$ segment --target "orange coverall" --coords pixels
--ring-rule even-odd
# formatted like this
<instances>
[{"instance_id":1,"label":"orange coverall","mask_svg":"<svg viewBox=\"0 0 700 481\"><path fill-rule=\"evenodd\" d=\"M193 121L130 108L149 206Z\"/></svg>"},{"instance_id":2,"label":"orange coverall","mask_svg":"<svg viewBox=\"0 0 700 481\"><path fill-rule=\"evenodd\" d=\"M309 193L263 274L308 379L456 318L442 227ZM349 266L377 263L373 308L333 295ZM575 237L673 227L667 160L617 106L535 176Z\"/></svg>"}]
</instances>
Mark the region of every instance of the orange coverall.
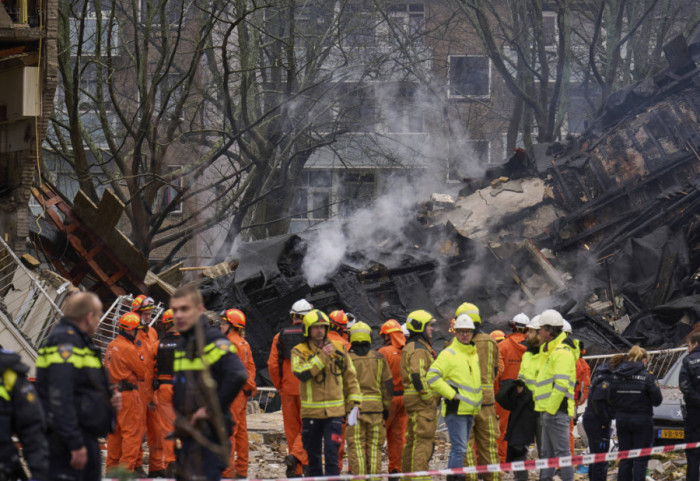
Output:
<instances>
[{"instance_id":1,"label":"orange coverall","mask_svg":"<svg viewBox=\"0 0 700 481\"><path fill-rule=\"evenodd\" d=\"M301 435L301 426L300 380L293 374L291 367L291 359L283 359L281 373L279 361L281 354L277 348L280 332L273 339L270 354L268 360L268 369L271 379L281 398L281 406L283 417L284 428L289 454L294 456L300 462L297 466L296 474L303 475L303 465L308 465L308 458L303 446ZM301 329L301 324L296 324L290 327Z\"/></svg>"},{"instance_id":2,"label":"orange coverall","mask_svg":"<svg viewBox=\"0 0 700 481\"><path fill-rule=\"evenodd\" d=\"M175 441L164 438L174 431L175 414L172 403L173 391L173 387L172 382L173 378L173 374L163 374L162 371L172 373L172 365L168 366L156 366L154 374L161 383L154 393L154 401L156 405L156 417L158 421L160 442L158 448L154 451L149 453L149 473L157 470L152 466L158 466L163 465L166 469L172 463L176 461L175 452ZM161 347L161 343L167 344L169 349L174 351L173 345L179 337L179 333L175 331L164 334L155 351L155 358L157 361L158 351Z\"/></svg>"},{"instance_id":3,"label":"orange coverall","mask_svg":"<svg viewBox=\"0 0 700 481\"><path fill-rule=\"evenodd\" d=\"M576 378L577 382L574 395L575 405L577 407L586 402L589 392L591 381L591 373L590 368L586 361L581 356L576 363ZM573 433L574 423L573 419L570 423L570 448L572 456L574 455L574 438Z\"/></svg>"},{"instance_id":4,"label":"orange coverall","mask_svg":"<svg viewBox=\"0 0 700 481\"><path fill-rule=\"evenodd\" d=\"M500 354L504 362L504 368L499 375L494 388L497 394L501 380L517 379L518 377L522 357L527 348L523 343L526 338L526 333L511 333L498 345ZM505 462L507 450L507 442L504 438L506 433L510 412L502 408L496 401L495 409L499 419L500 435L497 441L499 458L501 462Z\"/></svg>"},{"instance_id":5,"label":"orange coverall","mask_svg":"<svg viewBox=\"0 0 700 481\"><path fill-rule=\"evenodd\" d=\"M247 477L248 463L248 438L246 414L248 398L256 393L255 375L256 370L250 345L238 332L231 330L226 334L229 341L236 346L237 353L248 373L248 379L242 390L236 397L230 407L234 422L233 433L231 437L231 451L229 465L222 475L226 478L232 478L236 476Z\"/></svg>"},{"instance_id":6,"label":"orange coverall","mask_svg":"<svg viewBox=\"0 0 700 481\"><path fill-rule=\"evenodd\" d=\"M155 328L151 327L147 329L138 329L135 343L142 355L146 363L146 373L139 383L139 392L141 396L144 414L144 422L145 426L146 438L150 452L158 452L162 449L161 445L162 441L160 437L160 429L156 413L156 409L154 404L153 379L155 363L155 355L159 341L157 332ZM166 466L162 466L162 460L154 459L152 463L149 456L149 471L159 471L165 469ZM141 456L137 463L137 467L142 465L143 452L141 443L139 443L139 449Z\"/></svg>"},{"instance_id":7,"label":"orange coverall","mask_svg":"<svg viewBox=\"0 0 700 481\"><path fill-rule=\"evenodd\" d=\"M143 379L145 375L145 364L144 359L134 342L120 334L108 345L105 356L105 365L109 373L111 384L117 384L122 394L122 405L117 414L116 426L114 432L109 434L107 440L107 454L106 469L110 469L122 464L127 470L132 471L136 468L143 436L144 417L142 400L137 388L139 379Z\"/></svg>"},{"instance_id":8,"label":"orange coverall","mask_svg":"<svg viewBox=\"0 0 700 481\"><path fill-rule=\"evenodd\" d=\"M385 346L377 350L386 358L392 374L394 385L394 392L388 418L385 422L389 462L388 469L389 473L396 472L401 472L402 453L404 448L408 419L405 407L403 393L403 386L401 374L401 350L405 346L406 342L404 335L399 332L388 333L391 339L391 345Z\"/></svg>"}]
</instances>

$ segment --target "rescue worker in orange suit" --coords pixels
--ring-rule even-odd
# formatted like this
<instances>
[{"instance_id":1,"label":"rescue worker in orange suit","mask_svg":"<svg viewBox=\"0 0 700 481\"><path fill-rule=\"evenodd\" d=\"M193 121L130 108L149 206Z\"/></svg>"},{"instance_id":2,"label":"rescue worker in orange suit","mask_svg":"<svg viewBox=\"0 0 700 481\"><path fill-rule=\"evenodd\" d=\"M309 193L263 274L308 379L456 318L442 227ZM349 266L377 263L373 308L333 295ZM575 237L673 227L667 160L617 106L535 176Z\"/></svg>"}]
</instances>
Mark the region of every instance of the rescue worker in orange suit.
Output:
<instances>
[{"instance_id":1,"label":"rescue worker in orange suit","mask_svg":"<svg viewBox=\"0 0 700 481\"><path fill-rule=\"evenodd\" d=\"M527 348L526 333L529 319L523 312L515 316L511 322L512 333L508 335L498 346L500 354L504 361L504 368L500 373L495 386L494 392L498 394L500 382L509 379L516 380L519 374L522 357ZM507 442L504 438L506 433L510 411L503 408L496 401L495 408L496 413L499 418L499 423L500 435L497 441L499 458L502 463L506 462L507 446Z\"/></svg>"},{"instance_id":2,"label":"rescue worker in orange suit","mask_svg":"<svg viewBox=\"0 0 700 481\"><path fill-rule=\"evenodd\" d=\"M503 340L504 340L506 336L504 331L500 330L493 330L489 335L494 338L499 345Z\"/></svg>"},{"instance_id":3,"label":"rescue worker in orange suit","mask_svg":"<svg viewBox=\"0 0 700 481\"><path fill-rule=\"evenodd\" d=\"M304 316L314 308L305 298L295 302L290 311L292 325L284 328L273 338L268 364L268 370L273 384L280 396L285 435L288 448L288 454L284 461L287 467L286 474L288 478L301 476L308 465L308 458L303 446L301 434L301 427L300 380L292 373L291 354L293 347L304 341L303 327L302 322Z\"/></svg>"},{"instance_id":4,"label":"rescue worker in orange suit","mask_svg":"<svg viewBox=\"0 0 700 481\"><path fill-rule=\"evenodd\" d=\"M231 439L231 452L229 465L223 473L224 478L246 478L248 469L248 437L246 413L248 400L257 391L255 382L256 370L250 346L243 336L246 323L245 313L237 309L228 309L221 313L222 323L220 327L221 331L236 348L237 353L248 373L248 379L245 384L232 403L230 408L234 423Z\"/></svg>"},{"instance_id":5,"label":"rescue worker in orange suit","mask_svg":"<svg viewBox=\"0 0 700 481\"><path fill-rule=\"evenodd\" d=\"M142 354L135 344L136 331L141 321L137 313L128 312L119 319L119 334L107 347L105 355L105 365L108 371L111 384L116 386L122 394L122 407L118 412L114 432L109 434L107 438L107 457L106 466L107 472L119 465L132 472L136 469L143 436L144 415L142 402L139 392L139 380L144 378L145 374L146 363Z\"/></svg>"},{"instance_id":6,"label":"rescue worker in orange suit","mask_svg":"<svg viewBox=\"0 0 700 481\"><path fill-rule=\"evenodd\" d=\"M159 437L160 441L158 450L149 453L149 477L174 478L176 469L175 444L173 437L175 416L172 404L173 390L173 372L174 352L180 336L174 325L173 310L168 308L163 314L160 321L164 332L155 352L155 366L153 387L154 391L154 400L156 407L156 416L160 430ZM153 464L166 466L164 470L157 471L153 469Z\"/></svg>"},{"instance_id":7,"label":"rescue worker in orange suit","mask_svg":"<svg viewBox=\"0 0 700 481\"><path fill-rule=\"evenodd\" d=\"M494 384L499 374L505 367L495 339L481 330L481 319L478 307L473 304L464 302L458 307L454 317L467 313L474 323L476 327L472 341L476 346L481 371L482 403L481 409L474 417L474 425L470 437L465 464L469 466L499 463L499 457L497 441L500 435L499 424L495 409L495 401ZM480 479L497 481L501 479L500 473L487 473L480 475ZM468 475L468 479L476 479L476 475ZM473 452L475 444L477 453Z\"/></svg>"},{"instance_id":8,"label":"rescue worker in orange suit","mask_svg":"<svg viewBox=\"0 0 700 481\"><path fill-rule=\"evenodd\" d=\"M396 320L390 319L381 326L380 333L385 344L377 351L386 358L392 375L394 386L392 402L387 419L385 423L386 428L387 448L389 461L388 468L389 473L401 473L401 462L408 420L403 395L404 391L401 375L401 352L406 343L402 328Z\"/></svg>"},{"instance_id":9,"label":"rescue worker in orange suit","mask_svg":"<svg viewBox=\"0 0 700 481\"><path fill-rule=\"evenodd\" d=\"M156 414L156 408L154 403L153 378L155 359L155 352L158 346L158 334L155 328L150 326L155 305L152 298L141 294L132 301L132 311L138 314L141 320L136 336L135 342L146 362L146 373L145 378L139 381L139 393L142 399L144 414L144 425L149 452L160 452L161 448L160 430ZM149 456L149 470L160 472L166 468L157 460L151 461ZM142 467L143 451L140 444L140 451L141 455L137 464L137 473L145 475Z\"/></svg>"}]
</instances>

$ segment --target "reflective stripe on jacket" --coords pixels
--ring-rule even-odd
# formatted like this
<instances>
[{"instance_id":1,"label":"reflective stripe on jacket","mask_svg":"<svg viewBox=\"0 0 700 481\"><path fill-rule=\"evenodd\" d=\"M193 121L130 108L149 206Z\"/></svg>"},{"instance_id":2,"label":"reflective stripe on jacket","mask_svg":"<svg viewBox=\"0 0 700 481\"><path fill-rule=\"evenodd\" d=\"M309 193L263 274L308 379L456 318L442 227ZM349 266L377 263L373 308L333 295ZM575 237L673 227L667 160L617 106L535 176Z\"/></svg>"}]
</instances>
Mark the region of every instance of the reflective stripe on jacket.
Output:
<instances>
[{"instance_id":1,"label":"reflective stripe on jacket","mask_svg":"<svg viewBox=\"0 0 700 481\"><path fill-rule=\"evenodd\" d=\"M499 372L503 370L503 361L497 343L493 337L483 332L475 333L472 341L475 345L479 360L481 372L481 385L483 392L483 402L486 406L495 404L494 384Z\"/></svg>"},{"instance_id":2,"label":"reflective stripe on jacket","mask_svg":"<svg viewBox=\"0 0 700 481\"><path fill-rule=\"evenodd\" d=\"M292 349L292 370L294 374L300 381L301 418L323 419L331 417L341 417L351 410L355 404L360 405L362 397L358 383L356 371L352 361L345 349L345 345L337 341L330 341L334 348L333 354L329 356L316 346L307 341L299 344Z\"/></svg>"},{"instance_id":3,"label":"reflective stripe on jacket","mask_svg":"<svg viewBox=\"0 0 700 481\"><path fill-rule=\"evenodd\" d=\"M443 350L428 370L427 379L431 389L448 400L459 399L459 404L457 414L462 415L474 415L479 412L482 400L481 371L475 345L471 343L466 345L454 340L449 347ZM446 414L446 408L443 402L442 411L443 418Z\"/></svg>"},{"instance_id":4,"label":"reflective stripe on jacket","mask_svg":"<svg viewBox=\"0 0 700 481\"><path fill-rule=\"evenodd\" d=\"M518 379L524 382L527 387L534 393L538 375L541 364L542 357L540 356L539 347L533 347L529 346L523 356L521 360L520 370L518 375Z\"/></svg>"},{"instance_id":5,"label":"reflective stripe on jacket","mask_svg":"<svg viewBox=\"0 0 700 481\"><path fill-rule=\"evenodd\" d=\"M537 376L537 381L534 392L535 410L553 415L559 411L562 404L566 399L566 411L569 417L574 417L574 390L576 382L576 359L572 347L564 341L566 337L566 333L562 333L554 339L541 347L540 355L542 359L542 365Z\"/></svg>"},{"instance_id":6,"label":"reflective stripe on jacket","mask_svg":"<svg viewBox=\"0 0 700 481\"><path fill-rule=\"evenodd\" d=\"M390 409L393 395L393 379L387 362L383 355L375 351L371 350L364 356L357 354L351 350L350 355L356 370L359 387L362 395L361 414L377 413L381 413Z\"/></svg>"},{"instance_id":7,"label":"reflective stripe on jacket","mask_svg":"<svg viewBox=\"0 0 700 481\"><path fill-rule=\"evenodd\" d=\"M437 396L429 387L426 376L429 369L434 360L432 348L423 338L416 336L411 337L402 351L401 366L401 370L404 393L404 402L408 413L427 408L433 409L437 400Z\"/></svg>"}]
</instances>

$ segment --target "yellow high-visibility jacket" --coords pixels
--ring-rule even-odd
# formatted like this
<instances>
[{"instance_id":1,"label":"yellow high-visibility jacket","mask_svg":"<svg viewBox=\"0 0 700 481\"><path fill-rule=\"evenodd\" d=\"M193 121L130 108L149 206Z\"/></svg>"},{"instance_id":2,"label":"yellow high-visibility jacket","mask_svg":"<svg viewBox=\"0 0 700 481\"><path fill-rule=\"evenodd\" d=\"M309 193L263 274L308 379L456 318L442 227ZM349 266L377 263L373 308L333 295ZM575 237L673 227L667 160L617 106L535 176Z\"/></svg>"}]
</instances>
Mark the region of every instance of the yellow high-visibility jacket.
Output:
<instances>
[{"instance_id":1,"label":"yellow high-visibility jacket","mask_svg":"<svg viewBox=\"0 0 700 481\"><path fill-rule=\"evenodd\" d=\"M366 355L362 355L355 353L351 347L350 355L357 372L358 383L362 394L361 414L381 413L390 409L393 395L393 379L387 362L383 355L373 350L369 350Z\"/></svg>"},{"instance_id":2,"label":"yellow high-visibility jacket","mask_svg":"<svg viewBox=\"0 0 700 481\"><path fill-rule=\"evenodd\" d=\"M552 415L556 414L565 399L567 404L566 411L569 417L574 417L574 390L576 383L576 357L570 341L565 342L566 334L562 332L559 336L541 347L540 354L542 358L542 365L539 371L534 392L535 410L548 413Z\"/></svg>"},{"instance_id":3,"label":"yellow high-visibility jacket","mask_svg":"<svg viewBox=\"0 0 700 481\"><path fill-rule=\"evenodd\" d=\"M539 347L535 347L529 346L525 353L523 355L519 372L518 379L524 382L527 387L534 393L538 375L541 364L541 359Z\"/></svg>"},{"instance_id":4,"label":"yellow high-visibility jacket","mask_svg":"<svg viewBox=\"0 0 700 481\"><path fill-rule=\"evenodd\" d=\"M474 415L479 412L482 400L481 375L478 356L474 342L466 345L454 340L449 347L441 352L428 370L427 379L431 389L449 400L457 398L459 402L457 414L462 415ZM443 402L442 411L443 418L446 414L446 408Z\"/></svg>"},{"instance_id":5,"label":"yellow high-visibility jacket","mask_svg":"<svg viewBox=\"0 0 700 481\"><path fill-rule=\"evenodd\" d=\"M433 391L429 387L426 376L429 369L434 360L433 350L425 340L419 337L414 337L410 338L402 350L401 363L401 369L402 381L404 389L404 402L407 412L413 412L425 409L434 409L439 396Z\"/></svg>"},{"instance_id":6,"label":"yellow high-visibility jacket","mask_svg":"<svg viewBox=\"0 0 700 481\"><path fill-rule=\"evenodd\" d=\"M343 344L337 341L330 341L335 349L330 357L312 343L306 341L297 345L293 348L291 357L293 373L300 381L301 418L322 419L332 417L341 417L345 415L356 405L360 405L362 398L354 365Z\"/></svg>"}]
</instances>

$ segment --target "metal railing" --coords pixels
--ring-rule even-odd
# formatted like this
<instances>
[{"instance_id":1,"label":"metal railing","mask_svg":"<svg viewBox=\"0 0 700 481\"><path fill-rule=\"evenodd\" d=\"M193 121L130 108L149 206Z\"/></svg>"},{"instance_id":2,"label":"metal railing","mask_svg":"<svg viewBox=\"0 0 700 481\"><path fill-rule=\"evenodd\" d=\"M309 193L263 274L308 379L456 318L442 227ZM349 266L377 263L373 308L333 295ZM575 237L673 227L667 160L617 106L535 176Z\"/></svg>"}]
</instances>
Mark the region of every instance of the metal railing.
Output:
<instances>
[{"instance_id":1,"label":"metal railing","mask_svg":"<svg viewBox=\"0 0 700 481\"><path fill-rule=\"evenodd\" d=\"M94 337L94 342L98 347L105 348L115 339L118 333L118 322L122 315L132 310L133 295L124 295L118 297L105 312L99 322L96 333ZM164 312L165 308L160 302L155 305L149 326L153 326Z\"/></svg>"},{"instance_id":2,"label":"metal railing","mask_svg":"<svg viewBox=\"0 0 700 481\"><path fill-rule=\"evenodd\" d=\"M648 351L649 357L647 369L659 379L663 378L668 372L674 364L688 349L684 347L664 350ZM609 355L586 356L583 357L589 365L592 372L601 364L611 358L616 354L607 354Z\"/></svg>"},{"instance_id":3,"label":"metal railing","mask_svg":"<svg viewBox=\"0 0 700 481\"><path fill-rule=\"evenodd\" d=\"M30 271L4 240L0 237L0 345L24 354L26 360L35 361L38 349L62 314L60 306L70 292L70 282L50 271Z\"/></svg>"}]
</instances>

